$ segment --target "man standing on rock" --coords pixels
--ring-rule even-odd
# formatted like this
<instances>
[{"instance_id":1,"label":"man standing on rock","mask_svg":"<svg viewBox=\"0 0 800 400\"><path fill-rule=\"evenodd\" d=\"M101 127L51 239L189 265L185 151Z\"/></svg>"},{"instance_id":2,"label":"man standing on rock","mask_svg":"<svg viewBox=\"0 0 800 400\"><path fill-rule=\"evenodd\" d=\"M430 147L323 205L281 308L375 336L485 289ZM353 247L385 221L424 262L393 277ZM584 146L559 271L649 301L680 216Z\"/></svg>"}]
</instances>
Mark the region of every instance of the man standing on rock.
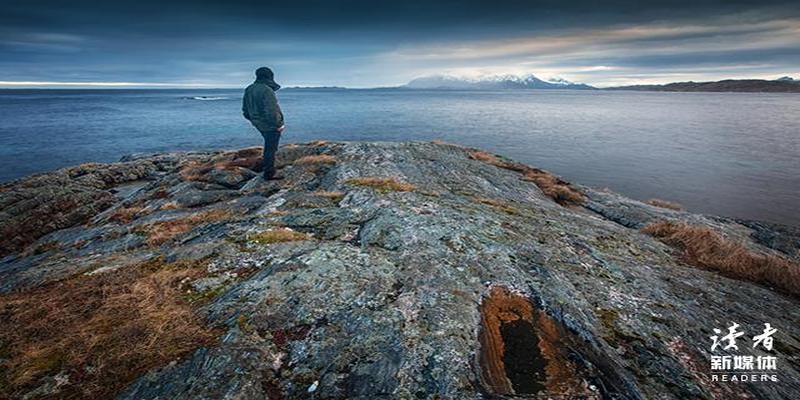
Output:
<instances>
[{"instance_id":1,"label":"man standing on rock","mask_svg":"<svg viewBox=\"0 0 800 400\"><path fill-rule=\"evenodd\" d=\"M274 162L281 134L285 128L283 115L274 92L281 88L274 80L273 71L266 67L260 67L255 71L256 81L247 87L244 94L242 110L244 118L250 121L255 128L259 131L265 140L263 152L263 174L265 179L270 180L283 179L276 174Z\"/></svg>"}]
</instances>

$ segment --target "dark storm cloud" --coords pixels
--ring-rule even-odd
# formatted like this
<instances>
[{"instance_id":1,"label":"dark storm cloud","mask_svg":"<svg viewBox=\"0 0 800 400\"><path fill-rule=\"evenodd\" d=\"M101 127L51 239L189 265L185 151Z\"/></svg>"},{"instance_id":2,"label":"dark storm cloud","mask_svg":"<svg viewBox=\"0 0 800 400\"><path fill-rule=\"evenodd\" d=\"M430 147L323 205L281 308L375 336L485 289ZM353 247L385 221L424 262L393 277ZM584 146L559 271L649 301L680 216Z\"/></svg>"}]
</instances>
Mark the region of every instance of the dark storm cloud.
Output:
<instances>
[{"instance_id":1,"label":"dark storm cloud","mask_svg":"<svg viewBox=\"0 0 800 400\"><path fill-rule=\"evenodd\" d=\"M286 82L300 84L341 84L358 86L397 83L415 75L442 70L478 69L497 70L531 67L581 77L580 71L563 67L581 67L595 78L604 66L637 73L657 65L660 69L691 66L693 56L699 65L754 62L760 57L751 49L724 48L716 59L697 48L699 42L719 42L721 36L762 39L769 63L797 72L795 46L763 39L777 30L782 37L796 35L800 9L794 2L780 1L753 2L735 1L640 2L626 1L367 1L357 0L335 1L309 0L276 2L231 0L223 2L172 1L102 1L4 1L0 7L0 81L102 81L237 84L249 79L251 68L265 62L277 68ZM550 48L540 42L562 43L565 36L575 41ZM604 32L618 32L627 28L636 30L603 38ZM582 47L598 47L603 52L576 51ZM719 29L681 29L687 27L712 26ZM666 49L660 54L646 54L654 48ZM783 25L773 26L775 21L789 21Z\"/></svg>"}]
</instances>

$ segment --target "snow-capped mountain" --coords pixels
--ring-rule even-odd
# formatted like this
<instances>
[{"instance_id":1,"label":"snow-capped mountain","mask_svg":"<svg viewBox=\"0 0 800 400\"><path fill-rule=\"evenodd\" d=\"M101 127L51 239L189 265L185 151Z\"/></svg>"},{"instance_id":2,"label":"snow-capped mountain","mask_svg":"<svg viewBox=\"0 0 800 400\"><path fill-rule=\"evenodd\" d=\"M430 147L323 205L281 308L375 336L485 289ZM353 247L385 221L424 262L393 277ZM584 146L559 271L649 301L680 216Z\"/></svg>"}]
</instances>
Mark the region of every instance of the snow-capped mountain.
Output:
<instances>
[{"instance_id":1,"label":"snow-capped mountain","mask_svg":"<svg viewBox=\"0 0 800 400\"><path fill-rule=\"evenodd\" d=\"M547 81L538 78L532 74L522 75L503 74L501 75L489 75L475 78L461 77L449 75L435 75L417 78L409 82L403 87L415 89L462 89L485 90L508 89L595 89L589 85L578 83L574 83L561 78L555 78Z\"/></svg>"}]
</instances>

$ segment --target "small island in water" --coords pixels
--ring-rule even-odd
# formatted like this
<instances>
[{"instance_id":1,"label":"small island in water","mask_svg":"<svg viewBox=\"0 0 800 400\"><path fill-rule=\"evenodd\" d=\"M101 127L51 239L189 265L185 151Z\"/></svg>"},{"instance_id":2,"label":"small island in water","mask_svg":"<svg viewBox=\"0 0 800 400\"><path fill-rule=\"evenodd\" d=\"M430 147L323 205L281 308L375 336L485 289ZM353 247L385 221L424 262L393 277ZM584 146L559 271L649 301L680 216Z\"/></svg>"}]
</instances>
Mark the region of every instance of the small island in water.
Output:
<instances>
[{"instance_id":1,"label":"small island in water","mask_svg":"<svg viewBox=\"0 0 800 400\"><path fill-rule=\"evenodd\" d=\"M771 354L788 361L800 350L800 341L793 333L800 324L797 308L800 291L800 232L788 227L690 213L667 201L639 202L611 192L569 183L551 173L483 151L442 142L368 143L317 142L282 146L277 158L286 180L266 182L258 176L261 148L130 156L112 164L85 164L0 184L0 322L0 342L7 368L2 371L0 397L163 399L224 398L358 398L436 396L462 399L532 396L597 399L759 398L791 398L800 379L800 365L781 362L779 381L743 386L713 381L705 374L712 330L733 320L759 331L767 321L783 335Z\"/></svg>"}]
</instances>

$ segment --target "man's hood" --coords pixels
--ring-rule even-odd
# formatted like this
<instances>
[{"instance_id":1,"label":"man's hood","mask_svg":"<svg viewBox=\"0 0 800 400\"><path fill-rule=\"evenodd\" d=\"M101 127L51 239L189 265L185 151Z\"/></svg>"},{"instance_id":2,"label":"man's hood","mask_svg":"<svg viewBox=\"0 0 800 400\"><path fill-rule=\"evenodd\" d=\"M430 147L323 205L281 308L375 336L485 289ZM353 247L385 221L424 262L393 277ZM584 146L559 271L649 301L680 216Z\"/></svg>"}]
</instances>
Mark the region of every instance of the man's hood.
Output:
<instances>
[{"instance_id":1,"label":"man's hood","mask_svg":"<svg viewBox=\"0 0 800 400\"><path fill-rule=\"evenodd\" d=\"M263 78L259 78L254 82L258 83L262 83L265 84L270 87L273 91L278 91L281 87L280 85L276 83L273 79Z\"/></svg>"}]
</instances>

